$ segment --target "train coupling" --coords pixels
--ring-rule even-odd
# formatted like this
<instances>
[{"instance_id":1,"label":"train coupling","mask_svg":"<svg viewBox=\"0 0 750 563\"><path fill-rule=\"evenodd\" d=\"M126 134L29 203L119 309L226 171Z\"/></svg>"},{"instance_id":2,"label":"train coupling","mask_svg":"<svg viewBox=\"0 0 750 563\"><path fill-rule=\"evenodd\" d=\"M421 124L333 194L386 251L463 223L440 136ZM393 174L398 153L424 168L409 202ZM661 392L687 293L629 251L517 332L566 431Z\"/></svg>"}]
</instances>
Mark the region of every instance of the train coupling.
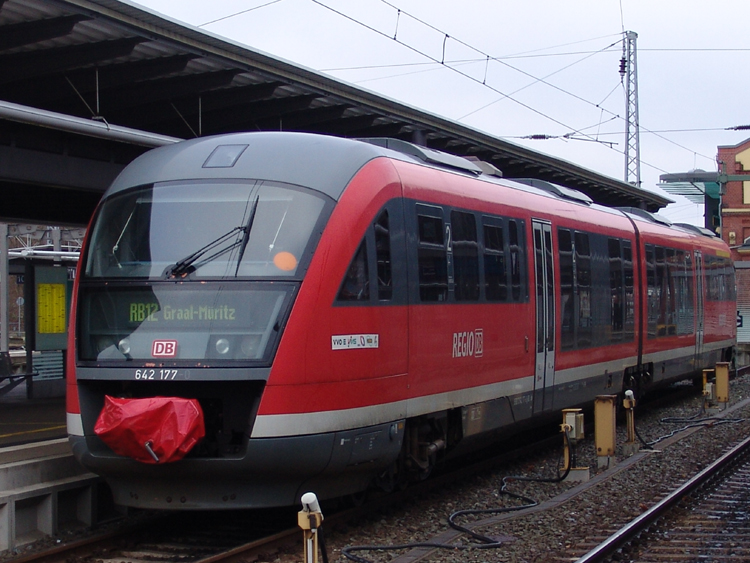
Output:
<instances>
[{"instance_id":1,"label":"train coupling","mask_svg":"<svg viewBox=\"0 0 750 563\"><path fill-rule=\"evenodd\" d=\"M431 443L427 447L427 455L430 456L436 454L437 452L446 448L446 441L442 439L438 439Z\"/></svg>"}]
</instances>

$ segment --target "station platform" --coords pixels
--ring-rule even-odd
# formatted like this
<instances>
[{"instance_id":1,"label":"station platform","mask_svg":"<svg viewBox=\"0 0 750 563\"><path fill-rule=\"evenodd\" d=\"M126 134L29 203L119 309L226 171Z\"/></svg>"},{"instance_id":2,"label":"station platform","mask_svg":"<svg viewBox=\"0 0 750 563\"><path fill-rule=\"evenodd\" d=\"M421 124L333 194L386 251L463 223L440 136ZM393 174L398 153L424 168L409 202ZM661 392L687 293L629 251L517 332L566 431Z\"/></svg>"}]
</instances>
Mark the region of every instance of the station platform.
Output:
<instances>
[{"instance_id":1,"label":"station platform","mask_svg":"<svg viewBox=\"0 0 750 563\"><path fill-rule=\"evenodd\" d=\"M0 397L0 448L67 437L66 423L65 400L64 396L56 397L28 398L26 384L22 383L4 395Z\"/></svg>"},{"instance_id":2,"label":"station platform","mask_svg":"<svg viewBox=\"0 0 750 563\"><path fill-rule=\"evenodd\" d=\"M15 549L28 543L78 527L88 527L107 519L122 515L122 511L113 505L108 488L99 477L85 470L73 457L67 437L65 405L65 397L28 398L26 384L21 384L0 397L0 552Z\"/></svg>"}]
</instances>

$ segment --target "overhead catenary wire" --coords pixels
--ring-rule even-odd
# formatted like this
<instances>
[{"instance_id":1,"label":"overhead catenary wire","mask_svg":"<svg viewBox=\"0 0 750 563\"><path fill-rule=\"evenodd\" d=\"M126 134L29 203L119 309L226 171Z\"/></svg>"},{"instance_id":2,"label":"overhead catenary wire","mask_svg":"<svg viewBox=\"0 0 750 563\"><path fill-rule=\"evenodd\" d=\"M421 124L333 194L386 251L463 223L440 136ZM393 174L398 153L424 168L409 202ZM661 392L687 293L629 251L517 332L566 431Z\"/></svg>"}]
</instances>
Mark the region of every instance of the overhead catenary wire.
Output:
<instances>
[{"instance_id":1,"label":"overhead catenary wire","mask_svg":"<svg viewBox=\"0 0 750 563\"><path fill-rule=\"evenodd\" d=\"M266 3L250 8L241 10L237 12L232 13L198 25L196 27L200 28L244 14L259 9L281 2L283 0L272 0Z\"/></svg>"},{"instance_id":2,"label":"overhead catenary wire","mask_svg":"<svg viewBox=\"0 0 750 563\"><path fill-rule=\"evenodd\" d=\"M615 148L615 144L600 140L600 135L609 134L599 132L595 135L587 135L584 129L569 126L560 120L513 97L518 92L534 84L541 82L583 102L599 108L602 114L608 113L618 119L623 119L621 116L602 107L603 101L598 104L549 83L545 79L582 61L578 61L560 69L543 78L538 78L505 62L504 59L527 57L560 56L561 54L540 52L556 47L548 47L501 57L490 55L468 43L403 10L387 0L380 0L381 3L396 11L396 23L393 35L387 34L341 11L328 6L320 0L310 1L373 32L388 38L428 59L439 68L447 68L499 94L501 97L458 118L459 121L500 101L507 99L542 117L570 130L567 134L546 135L542 134L528 136L535 140L545 139L580 140L595 142L622 154L621 150ZM446 60L446 44L449 39L481 55L473 62L484 61L487 66L491 62L496 62L532 78L533 82L511 93L505 93L487 83L487 67L482 78L478 79L454 66L462 63ZM399 38L399 24L402 17L408 17L443 36L442 57L438 59L406 43ZM273 0L248 9L243 9L199 25L200 28L209 25L281 2L281 0ZM640 126L642 132L652 134L671 144L712 161L712 157L699 153L671 139L661 136L659 131L653 131ZM744 51L749 49L694 48L690 49L641 49L641 51ZM610 46L597 51L585 52L588 57L606 51ZM661 168L642 160L644 165L664 173ZM621 16L621 25L624 34L624 20L622 14L622 6L620 6ZM590 40L584 40L560 45L565 46L581 43ZM665 132L680 132L680 130L671 130ZM515 138L528 138L516 136Z\"/></svg>"},{"instance_id":3,"label":"overhead catenary wire","mask_svg":"<svg viewBox=\"0 0 750 563\"><path fill-rule=\"evenodd\" d=\"M490 85L485 83L453 66L448 65L429 54L416 48L373 27L343 12L325 4L320 0L309 0L312 2L336 14L373 32L396 42L408 49L458 74L495 92L530 111L555 123L567 129L579 132L574 128L555 118L523 102L514 98L502 91ZM450 38L462 45L477 52L484 56L486 54L479 50L453 37ZM435 27L423 22L417 18L413 19L431 28L437 30ZM413 16L401 10L399 15ZM442 32L443 35L449 35Z\"/></svg>"},{"instance_id":4,"label":"overhead catenary wire","mask_svg":"<svg viewBox=\"0 0 750 563\"><path fill-rule=\"evenodd\" d=\"M599 107L599 104L596 104L551 83L546 80L552 76L570 68L575 65L580 63L595 55L606 51L616 45L619 42L616 42L587 56L561 68L549 74L542 78L537 78L530 74L506 63L498 58L491 59L502 64L526 76L534 79L534 81L516 90L507 96L512 96L521 91L535 84L540 82L567 95L571 96L580 101ZM503 99L496 100L458 118L459 122L460 121L473 114Z\"/></svg>"},{"instance_id":5,"label":"overhead catenary wire","mask_svg":"<svg viewBox=\"0 0 750 563\"><path fill-rule=\"evenodd\" d=\"M448 69L501 95L501 98L485 106L507 99L569 130L566 136L536 136L535 139L549 139L584 140L594 142L615 151L619 154L625 153L615 148L613 143L609 143L587 134L580 129L572 127L549 115L513 97L513 93L508 94L486 83L486 80L479 80L469 74L434 57L400 40L397 36L393 37L353 17L325 4L320 0L310 0L314 3L377 34L392 40L435 63L441 67ZM448 34L426 22L398 8L385 0L380 1L398 11L398 17L405 15L441 34L444 38L449 36ZM563 89L558 89L562 92L569 94L586 103L601 109L619 119L625 119L618 114L602 108L600 105L568 92ZM486 53L454 37L449 38L485 57ZM664 140L692 153L697 154L705 158L711 158L685 147L676 142L655 134ZM664 169L641 159L641 164L662 173L668 173ZM493 56L491 60L500 62L512 69L523 72ZM542 78L537 80L549 85ZM639 125L641 130L650 131ZM612 46L617 45L619 41L612 44Z\"/></svg>"},{"instance_id":6,"label":"overhead catenary wire","mask_svg":"<svg viewBox=\"0 0 750 563\"><path fill-rule=\"evenodd\" d=\"M352 66L323 68L319 69L323 72L335 72L359 70L369 70L393 68L413 66L425 66L429 65L434 66L434 62L410 62L406 63L393 63L373 64ZM573 51L556 53L504 55L488 56L491 60L500 61L518 59L556 57L564 57L576 55L587 55L601 53L601 48L593 51ZM639 48L639 52L735 52L750 52L750 48L746 49L699 49L679 48L671 49L649 48ZM451 64L466 64L484 62L486 58L472 58L458 59L447 61Z\"/></svg>"}]
</instances>

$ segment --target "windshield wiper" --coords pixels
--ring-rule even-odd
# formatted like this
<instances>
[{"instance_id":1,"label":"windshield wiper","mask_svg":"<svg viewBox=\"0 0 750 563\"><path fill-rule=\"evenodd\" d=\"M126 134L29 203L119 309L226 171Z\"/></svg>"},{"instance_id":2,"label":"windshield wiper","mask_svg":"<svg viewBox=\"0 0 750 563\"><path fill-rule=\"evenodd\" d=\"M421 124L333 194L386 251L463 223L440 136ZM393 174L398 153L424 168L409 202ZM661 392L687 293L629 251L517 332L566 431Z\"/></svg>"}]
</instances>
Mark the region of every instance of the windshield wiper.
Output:
<instances>
[{"instance_id":1,"label":"windshield wiper","mask_svg":"<svg viewBox=\"0 0 750 563\"><path fill-rule=\"evenodd\" d=\"M244 230L246 228L239 226L232 229L193 253L178 261L170 268L166 272L166 277L175 277L188 275L198 268L194 265L197 260L223 243L237 233ZM244 238L237 240L220 249L204 259L201 264L206 263L231 250L240 244Z\"/></svg>"},{"instance_id":2,"label":"windshield wiper","mask_svg":"<svg viewBox=\"0 0 750 563\"><path fill-rule=\"evenodd\" d=\"M259 200L259 194L252 205L247 221L244 226L239 226L232 229L193 253L178 261L170 268L166 271L166 276L171 278L178 277L183 277L195 271L199 266L209 262L239 246L240 250L237 260L237 266L235 272L235 278L238 274L239 268L246 249L258 206ZM241 239L237 239L207 256L198 264L195 263L205 255L220 246L234 235L240 232L244 233Z\"/></svg>"},{"instance_id":3,"label":"windshield wiper","mask_svg":"<svg viewBox=\"0 0 750 563\"><path fill-rule=\"evenodd\" d=\"M244 233L240 245L239 255L237 259L237 263L235 273L235 277L237 277L241 262L245 252L249 239L259 201L259 195L257 195L252 207L247 221L243 229Z\"/></svg>"},{"instance_id":4,"label":"windshield wiper","mask_svg":"<svg viewBox=\"0 0 750 563\"><path fill-rule=\"evenodd\" d=\"M134 206L125 224L122 229L120 234L117 240L113 246L111 252L113 258L117 264L118 269L122 269L122 265L117 257L117 254L119 249L119 245L122 239L135 212L136 207Z\"/></svg>"}]
</instances>

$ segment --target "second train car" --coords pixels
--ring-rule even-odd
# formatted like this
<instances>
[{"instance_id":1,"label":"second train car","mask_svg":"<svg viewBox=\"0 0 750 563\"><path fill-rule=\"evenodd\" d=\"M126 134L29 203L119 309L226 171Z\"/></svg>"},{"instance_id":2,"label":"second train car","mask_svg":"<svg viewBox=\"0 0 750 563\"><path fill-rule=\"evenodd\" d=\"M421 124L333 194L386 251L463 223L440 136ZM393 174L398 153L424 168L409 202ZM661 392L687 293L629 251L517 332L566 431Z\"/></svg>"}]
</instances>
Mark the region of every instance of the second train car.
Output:
<instances>
[{"instance_id":1,"label":"second train car","mask_svg":"<svg viewBox=\"0 0 750 563\"><path fill-rule=\"evenodd\" d=\"M673 225L641 211L602 207L580 192L533 180L505 180L482 164L396 140L353 140L307 134L258 132L195 139L148 152L126 167L103 197L89 229L76 279L68 358L67 420L73 451L83 465L106 478L119 504L138 507L201 509L263 507L295 504L306 490L324 499L359 492L375 482L386 489L427 475L438 460L486 438L557 414L563 408L591 404L596 395L648 390L659 384L699 375L702 369L729 358L736 338L734 272L725 243L699 228ZM157 397L168 404L191 400L202 416L182 459L163 461L162 421L146 402ZM98 432L108 401L142 408L133 418L117 420L121 431L114 439Z\"/></svg>"}]
</instances>

